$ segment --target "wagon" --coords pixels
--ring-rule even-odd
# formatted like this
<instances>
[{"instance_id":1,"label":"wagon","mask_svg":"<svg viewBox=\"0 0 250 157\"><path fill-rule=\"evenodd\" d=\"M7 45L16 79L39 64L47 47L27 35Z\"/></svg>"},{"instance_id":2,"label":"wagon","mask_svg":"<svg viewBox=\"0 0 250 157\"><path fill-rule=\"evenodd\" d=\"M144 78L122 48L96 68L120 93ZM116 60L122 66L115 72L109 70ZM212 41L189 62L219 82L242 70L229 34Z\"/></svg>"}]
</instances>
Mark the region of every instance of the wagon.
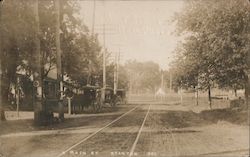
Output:
<instances>
[{"instance_id":1,"label":"wagon","mask_svg":"<svg viewBox=\"0 0 250 157\"><path fill-rule=\"evenodd\" d=\"M105 97L104 104L110 104L111 106L115 106L115 97L113 88L109 87L106 87L105 90Z\"/></svg>"},{"instance_id":2,"label":"wagon","mask_svg":"<svg viewBox=\"0 0 250 157\"><path fill-rule=\"evenodd\" d=\"M74 90L74 95L72 101L73 112L75 112L76 114L77 111L80 112L84 111L84 109L89 108L91 107L95 112L99 110L100 110L101 106L101 99L100 88L97 86L84 86L75 91Z\"/></svg>"},{"instance_id":3,"label":"wagon","mask_svg":"<svg viewBox=\"0 0 250 157\"><path fill-rule=\"evenodd\" d=\"M111 105L112 106L116 106L118 104L126 104L127 100L126 102L126 91L123 89L118 89L116 90L116 94L114 94L114 92L113 88L109 87L108 86L105 90L105 99L104 103L107 103Z\"/></svg>"},{"instance_id":4,"label":"wagon","mask_svg":"<svg viewBox=\"0 0 250 157\"><path fill-rule=\"evenodd\" d=\"M127 103L126 94L126 90L124 89L117 89L116 94L118 103L121 104L126 104Z\"/></svg>"}]
</instances>

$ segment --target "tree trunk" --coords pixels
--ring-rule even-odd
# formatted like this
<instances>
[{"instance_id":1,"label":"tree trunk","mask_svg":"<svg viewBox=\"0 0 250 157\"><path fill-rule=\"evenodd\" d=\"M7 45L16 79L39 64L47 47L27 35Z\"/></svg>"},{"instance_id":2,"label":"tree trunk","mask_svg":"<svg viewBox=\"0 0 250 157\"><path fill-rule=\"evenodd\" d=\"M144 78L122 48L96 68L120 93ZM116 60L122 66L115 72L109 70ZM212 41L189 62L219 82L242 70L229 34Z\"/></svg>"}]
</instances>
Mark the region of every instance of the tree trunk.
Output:
<instances>
[{"instance_id":1,"label":"tree trunk","mask_svg":"<svg viewBox=\"0 0 250 157\"><path fill-rule=\"evenodd\" d=\"M2 66L2 58L0 60L0 121L4 121L6 120L5 116L4 107L3 94L2 96L3 92L3 86L2 82L3 84L2 80L3 78L2 71L3 73ZM1 30L2 32L2 1L0 1L0 55L2 56L2 36L1 34L2 34Z\"/></svg>"},{"instance_id":2,"label":"tree trunk","mask_svg":"<svg viewBox=\"0 0 250 157\"><path fill-rule=\"evenodd\" d=\"M250 109L249 106L249 102L250 88L250 79L249 78L250 74L249 73L247 80L246 79L245 92L245 96L246 106L249 110Z\"/></svg>"},{"instance_id":3,"label":"tree trunk","mask_svg":"<svg viewBox=\"0 0 250 157\"><path fill-rule=\"evenodd\" d=\"M5 116L5 112L4 107L8 99L8 95L6 94L6 90L3 89L5 89L3 83L4 83L3 79L3 75L1 73L0 77L1 75L0 82L0 121L4 121L6 120Z\"/></svg>"},{"instance_id":4,"label":"tree trunk","mask_svg":"<svg viewBox=\"0 0 250 157\"><path fill-rule=\"evenodd\" d=\"M9 88L10 90L9 86L10 88L10 80L3 76L6 76L6 74L2 74L1 77L1 79L0 84L1 82L0 89L0 119L2 120L6 120L5 116L4 107L6 105L9 103L8 100Z\"/></svg>"},{"instance_id":5,"label":"tree trunk","mask_svg":"<svg viewBox=\"0 0 250 157\"><path fill-rule=\"evenodd\" d=\"M210 109L212 109L212 105L211 92L211 87L209 85L208 90L208 98Z\"/></svg>"},{"instance_id":6,"label":"tree trunk","mask_svg":"<svg viewBox=\"0 0 250 157\"><path fill-rule=\"evenodd\" d=\"M6 120L5 116L5 112L3 108L1 106L0 110L0 114L1 118L0 116L0 121L5 121Z\"/></svg>"},{"instance_id":7,"label":"tree trunk","mask_svg":"<svg viewBox=\"0 0 250 157\"><path fill-rule=\"evenodd\" d=\"M198 99L199 97L199 92L197 88L196 95L196 104L198 107L199 103Z\"/></svg>"},{"instance_id":8,"label":"tree trunk","mask_svg":"<svg viewBox=\"0 0 250 157\"><path fill-rule=\"evenodd\" d=\"M42 63L42 57L40 49L40 36L39 38L40 33L40 29L39 12L39 4L38 0L35 0L34 3L34 8L35 24L36 28L35 41L35 52L36 58L35 63L36 75L34 75L34 82L37 82L38 85L37 85L35 93L36 93L35 99L34 110L34 119L35 125L44 125L46 122L46 117L44 106L43 99L43 83L42 74L43 74L41 65Z\"/></svg>"},{"instance_id":9,"label":"tree trunk","mask_svg":"<svg viewBox=\"0 0 250 157\"><path fill-rule=\"evenodd\" d=\"M237 96L237 89L234 89L234 92L236 98Z\"/></svg>"}]
</instances>

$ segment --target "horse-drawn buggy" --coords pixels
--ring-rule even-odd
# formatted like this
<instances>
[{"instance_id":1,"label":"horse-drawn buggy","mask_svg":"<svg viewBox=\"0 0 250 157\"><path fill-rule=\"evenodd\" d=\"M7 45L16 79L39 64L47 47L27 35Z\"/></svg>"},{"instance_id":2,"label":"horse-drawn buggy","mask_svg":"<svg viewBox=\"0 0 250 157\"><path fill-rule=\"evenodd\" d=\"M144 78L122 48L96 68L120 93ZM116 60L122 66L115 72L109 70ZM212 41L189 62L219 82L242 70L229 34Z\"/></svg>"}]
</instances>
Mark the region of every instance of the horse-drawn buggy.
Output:
<instances>
[{"instance_id":1,"label":"horse-drawn buggy","mask_svg":"<svg viewBox=\"0 0 250 157\"><path fill-rule=\"evenodd\" d=\"M109 87L106 87L105 90L105 98L103 103L106 104L110 104L111 106L115 106L116 102L115 101L115 97L113 88Z\"/></svg>"},{"instance_id":2,"label":"horse-drawn buggy","mask_svg":"<svg viewBox=\"0 0 250 157\"><path fill-rule=\"evenodd\" d=\"M101 109L101 91L99 86L89 86L91 85L83 86L72 86L71 84L65 83L64 86L66 86L65 93L64 91L66 99L71 99L72 111L74 113L80 113L86 110L91 110L95 112Z\"/></svg>"},{"instance_id":3,"label":"horse-drawn buggy","mask_svg":"<svg viewBox=\"0 0 250 157\"><path fill-rule=\"evenodd\" d=\"M81 113L85 111L96 112L100 110L103 106L105 104L109 104L110 106L114 106L118 104L126 104L126 93L124 89L118 89L115 95L113 88L109 87L105 87L105 98L103 101L101 96L102 88L98 86L90 86L92 85L83 86L72 84L74 83L63 82L63 86L64 92L63 90L64 99L63 97L64 110L65 112L69 111L72 113ZM59 85L57 81L52 79L48 79L44 81L45 89L45 98L46 110L49 110L53 112L57 112L59 108L57 103L61 100L60 99Z\"/></svg>"},{"instance_id":4,"label":"horse-drawn buggy","mask_svg":"<svg viewBox=\"0 0 250 157\"><path fill-rule=\"evenodd\" d=\"M114 94L114 92L113 88L109 87L108 86L105 90L105 103L107 103L111 105L111 106L115 106L119 104L126 104L127 100L126 102L126 93L125 89L118 89L116 90L116 94Z\"/></svg>"},{"instance_id":5,"label":"horse-drawn buggy","mask_svg":"<svg viewBox=\"0 0 250 157\"><path fill-rule=\"evenodd\" d=\"M116 94L117 99L117 103L122 104L127 104L126 94L126 90L124 89L117 89Z\"/></svg>"}]
</instances>

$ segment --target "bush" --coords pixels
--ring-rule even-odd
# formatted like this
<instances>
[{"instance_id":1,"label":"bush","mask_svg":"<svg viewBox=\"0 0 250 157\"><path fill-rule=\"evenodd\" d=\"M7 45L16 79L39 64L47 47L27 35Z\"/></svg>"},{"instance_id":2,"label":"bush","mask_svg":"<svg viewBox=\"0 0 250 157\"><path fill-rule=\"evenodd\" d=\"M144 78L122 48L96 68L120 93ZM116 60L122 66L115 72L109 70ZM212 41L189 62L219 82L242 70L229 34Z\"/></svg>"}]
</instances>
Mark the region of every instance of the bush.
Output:
<instances>
[{"instance_id":1,"label":"bush","mask_svg":"<svg viewBox=\"0 0 250 157\"><path fill-rule=\"evenodd\" d=\"M245 100L244 100L240 98L239 99L235 99L230 101L230 108L232 109L237 108L242 109L246 107Z\"/></svg>"}]
</instances>

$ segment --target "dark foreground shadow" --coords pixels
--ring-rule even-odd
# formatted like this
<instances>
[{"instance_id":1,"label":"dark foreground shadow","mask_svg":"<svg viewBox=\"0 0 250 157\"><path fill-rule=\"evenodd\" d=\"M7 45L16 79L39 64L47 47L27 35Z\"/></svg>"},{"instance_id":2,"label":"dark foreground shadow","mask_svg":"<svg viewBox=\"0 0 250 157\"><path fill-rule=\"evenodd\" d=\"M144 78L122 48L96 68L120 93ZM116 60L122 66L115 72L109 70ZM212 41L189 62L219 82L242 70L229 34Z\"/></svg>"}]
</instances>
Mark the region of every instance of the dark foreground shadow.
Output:
<instances>
[{"instance_id":1,"label":"dark foreground shadow","mask_svg":"<svg viewBox=\"0 0 250 157\"><path fill-rule=\"evenodd\" d=\"M232 110L228 108L227 109L223 109L205 110L200 113L196 113L191 111L182 111L170 110L162 112L152 112L148 118L145 127L150 127L156 123L161 126L163 126L170 129L175 128L197 127L216 123L219 121L225 121L233 124L242 125L248 125L248 115L247 111L242 111ZM0 125L0 135L10 133L31 131L42 130L49 130L70 128L77 127L92 127L96 125L100 126L108 121L111 121L120 115L106 115L102 116L80 117L67 119L66 118L64 122L41 127L35 127L32 120L20 120L1 122ZM118 121L114 126L119 127L136 126L141 124L143 120L143 114L140 114L142 118L138 118L139 112L130 114L128 120ZM181 133L181 129L180 131L175 133Z\"/></svg>"},{"instance_id":2,"label":"dark foreground shadow","mask_svg":"<svg viewBox=\"0 0 250 157\"><path fill-rule=\"evenodd\" d=\"M226 121L235 124L244 125L248 125L248 114L246 110L240 110L242 111L235 110L229 109L231 108L227 108L225 109L221 109L207 110L203 111L198 115L202 118L208 121L210 121L214 123L217 123L219 121Z\"/></svg>"},{"instance_id":3,"label":"dark foreground shadow","mask_svg":"<svg viewBox=\"0 0 250 157\"><path fill-rule=\"evenodd\" d=\"M247 111L240 111L228 109L215 109L213 110L206 110L199 113L197 113L190 111L172 111L160 112L152 114L151 115L152 119L154 119L154 117L158 117L155 121L155 123L157 123L163 126L165 126L169 128L177 128L196 127L203 126L212 124L216 123L220 121L225 121L233 124L242 125L248 125L248 115Z\"/></svg>"},{"instance_id":4,"label":"dark foreground shadow","mask_svg":"<svg viewBox=\"0 0 250 157\"><path fill-rule=\"evenodd\" d=\"M67 119L64 120L64 122L56 123L52 123L45 126L36 126L35 127L34 122L32 119L26 120L19 120L7 121L0 123L0 135L11 133L21 132L25 132L42 130L46 130L65 129L75 127L94 127L92 126L96 124L95 123L101 124L105 124L107 122L105 121L110 121L114 119L120 115L106 115L104 116L99 116L83 117L79 117Z\"/></svg>"}]
</instances>

